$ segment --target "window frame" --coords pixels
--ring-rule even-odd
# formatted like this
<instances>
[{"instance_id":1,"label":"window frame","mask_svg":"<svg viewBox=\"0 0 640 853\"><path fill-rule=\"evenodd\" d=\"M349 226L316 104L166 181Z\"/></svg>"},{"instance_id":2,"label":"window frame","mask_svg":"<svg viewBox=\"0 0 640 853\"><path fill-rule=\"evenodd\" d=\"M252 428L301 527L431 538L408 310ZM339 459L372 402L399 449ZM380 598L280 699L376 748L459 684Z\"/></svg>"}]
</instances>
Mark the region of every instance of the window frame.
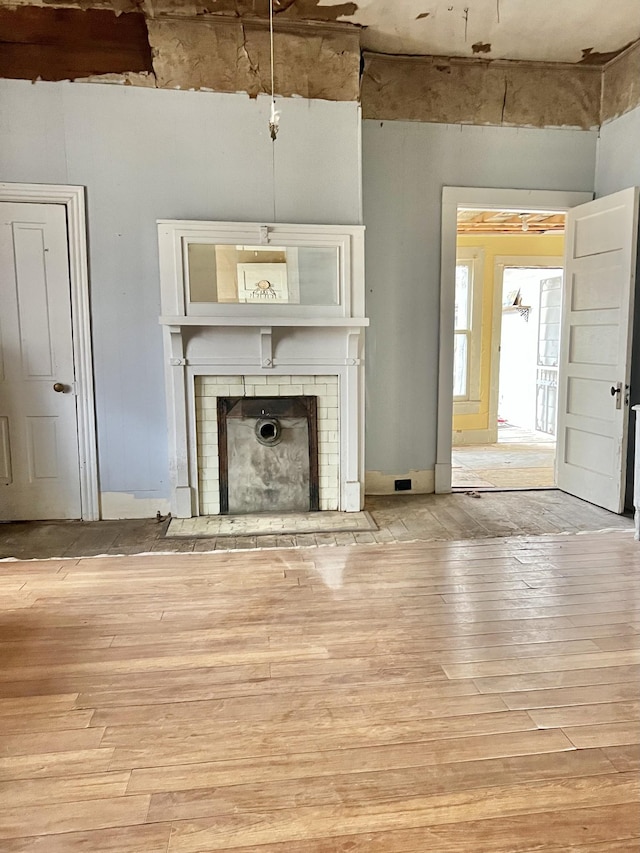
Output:
<instances>
[{"instance_id":1,"label":"window frame","mask_svg":"<svg viewBox=\"0 0 640 853\"><path fill-rule=\"evenodd\" d=\"M456 330L454 321L454 352L455 350L455 335L465 334L467 341L467 383L466 394L459 396L453 395L453 415L472 414L479 414L481 404L481 385L482 327L482 316L484 281L484 250L476 247L457 247L456 256L456 268L463 264L469 267L470 273L469 328L465 330ZM454 283L454 301L455 299L455 281Z\"/></svg>"}]
</instances>

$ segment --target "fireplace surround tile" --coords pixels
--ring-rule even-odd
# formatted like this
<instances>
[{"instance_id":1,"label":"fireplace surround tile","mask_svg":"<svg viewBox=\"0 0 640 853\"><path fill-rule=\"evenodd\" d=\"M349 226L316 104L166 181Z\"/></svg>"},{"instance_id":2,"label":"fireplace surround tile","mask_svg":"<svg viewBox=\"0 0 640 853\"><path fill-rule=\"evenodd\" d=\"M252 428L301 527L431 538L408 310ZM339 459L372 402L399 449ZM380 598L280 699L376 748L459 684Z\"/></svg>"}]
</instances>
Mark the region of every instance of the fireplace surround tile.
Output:
<instances>
[{"instance_id":1,"label":"fireplace surround tile","mask_svg":"<svg viewBox=\"0 0 640 853\"><path fill-rule=\"evenodd\" d=\"M232 396L298 396L302 393L318 397L318 451L320 510L338 510L340 497L339 484L340 466L338 404L339 384L337 375L278 375L265 376L247 375L196 376L195 381L195 397L200 515L218 515L220 511L220 488L218 454L217 398Z\"/></svg>"}]
</instances>

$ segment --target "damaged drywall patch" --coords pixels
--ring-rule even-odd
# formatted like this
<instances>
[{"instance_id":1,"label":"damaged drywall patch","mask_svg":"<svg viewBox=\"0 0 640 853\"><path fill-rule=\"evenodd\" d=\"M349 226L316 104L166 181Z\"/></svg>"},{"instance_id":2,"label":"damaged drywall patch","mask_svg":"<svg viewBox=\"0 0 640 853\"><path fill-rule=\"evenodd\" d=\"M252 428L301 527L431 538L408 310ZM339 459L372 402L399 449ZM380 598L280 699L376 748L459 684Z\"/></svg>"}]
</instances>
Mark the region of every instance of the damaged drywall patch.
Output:
<instances>
[{"instance_id":1,"label":"damaged drywall patch","mask_svg":"<svg viewBox=\"0 0 640 853\"><path fill-rule=\"evenodd\" d=\"M240 23L242 57L246 62L246 69L251 78L247 91L251 98L256 98L258 94L268 91L268 80L263 80L260 71L260 65L258 60L252 60L247 42L246 31L244 25Z\"/></svg>"},{"instance_id":2,"label":"damaged drywall patch","mask_svg":"<svg viewBox=\"0 0 640 853\"><path fill-rule=\"evenodd\" d=\"M63 8L112 10L118 13L137 11L152 17L169 14L184 17L212 14L237 18L269 18L269 0L0 0L0 5L9 6L46 6ZM339 2L331 4L321 0L274 0L274 11L276 16L291 21L312 21L328 23L343 21L353 17L358 10L358 4L354 2Z\"/></svg>"},{"instance_id":3,"label":"damaged drywall patch","mask_svg":"<svg viewBox=\"0 0 640 853\"><path fill-rule=\"evenodd\" d=\"M502 84L498 78L489 76L484 72L468 74L465 68L451 61L432 61L422 58L402 59L366 54L362 91L363 118L445 122L473 121L483 124L500 122L500 114L497 106L502 100Z\"/></svg>"},{"instance_id":4,"label":"damaged drywall patch","mask_svg":"<svg viewBox=\"0 0 640 853\"><path fill-rule=\"evenodd\" d=\"M430 12L425 12L418 14L415 19L416 20L421 20L425 19L430 16Z\"/></svg>"},{"instance_id":5,"label":"damaged drywall patch","mask_svg":"<svg viewBox=\"0 0 640 853\"><path fill-rule=\"evenodd\" d=\"M616 50L608 52L597 52L591 47L583 49L580 64L599 65L601 66L606 64L622 54L634 43L630 42Z\"/></svg>"},{"instance_id":6,"label":"damaged drywall patch","mask_svg":"<svg viewBox=\"0 0 640 853\"><path fill-rule=\"evenodd\" d=\"M107 10L82 10L23 6L15 8L0 8L0 76L7 78L36 79L51 81L83 78L100 74L153 71L150 49L144 15L137 13L117 14Z\"/></svg>"},{"instance_id":7,"label":"damaged drywall patch","mask_svg":"<svg viewBox=\"0 0 640 853\"><path fill-rule=\"evenodd\" d=\"M38 7L0 8L0 40L5 42L0 53L0 76L31 79L58 80L66 79L147 87L197 89L225 92L247 92L253 97L270 90L270 65L268 24L266 20L204 16L200 7L198 17L147 17L139 13L116 14L112 11ZM359 101L361 63L359 27L349 25L279 19L275 36L275 82L278 95L344 101ZM298 3L296 14L306 14L310 4ZM348 12L353 4L342 4L331 9ZM250 5L239 3L232 6L242 11ZM291 14L293 3L282 10ZM94 3L112 0L87 0Z\"/></svg>"},{"instance_id":8,"label":"damaged drywall patch","mask_svg":"<svg viewBox=\"0 0 640 853\"><path fill-rule=\"evenodd\" d=\"M109 74L95 75L84 78L76 78L75 82L98 83L119 85L146 88L157 88L157 81L154 74L146 72L134 73L127 72L119 74Z\"/></svg>"},{"instance_id":9,"label":"damaged drywall patch","mask_svg":"<svg viewBox=\"0 0 640 853\"><path fill-rule=\"evenodd\" d=\"M573 127L590 129L599 126L600 98L600 72L597 68L558 64L494 62L484 60L429 58L387 57L376 54L365 54L365 67L362 90L363 117L370 119L409 120L430 122L543 127Z\"/></svg>"},{"instance_id":10,"label":"damaged drywall patch","mask_svg":"<svg viewBox=\"0 0 640 853\"><path fill-rule=\"evenodd\" d=\"M246 91L252 97L270 90L270 65L269 32L263 23L219 19L183 20L149 19L149 40L153 50L153 64L159 87L163 88L206 89L222 92ZM281 26L275 33L275 85L277 95L342 101L357 101L359 96L360 56L359 31L348 27L331 28L307 26L285 31Z\"/></svg>"},{"instance_id":11,"label":"damaged drywall patch","mask_svg":"<svg viewBox=\"0 0 640 853\"><path fill-rule=\"evenodd\" d=\"M539 65L516 65L505 68L505 77L509 86L503 120L503 124L542 127L569 127L587 130L597 128L600 123L601 74L598 69L540 63Z\"/></svg>"},{"instance_id":12,"label":"damaged drywall patch","mask_svg":"<svg viewBox=\"0 0 640 853\"><path fill-rule=\"evenodd\" d=\"M640 41L638 41L605 67L603 73L602 98L602 108L601 117L603 122L610 120L640 106Z\"/></svg>"},{"instance_id":13,"label":"damaged drywall patch","mask_svg":"<svg viewBox=\"0 0 640 853\"><path fill-rule=\"evenodd\" d=\"M215 15L246 19L262 18L266 20L269 16L269 0L145 0L145 8L148 8L151 17L166 14L190 17L197 15ZM277 19L293 21L312 21L326 23L332 23L351 18L358 10L358 5L354 2L345 2L329 4L320 0L275 0L274 5L274 14Z\"/></svg>"},{"instance_id":14,"label":"damaged drywall patch","mask_svg":"<svg viewBox=\"0 0 640 853\"><path fill-rule=\"evenodd\" d=\"M354 2L346 2L329 5L321 0L280 0L274 4L274 12L284 17L289 16L293 19L322 21L323 22L336 22L345 18L352 17L358 10L358 5ZM244 5L253 7L260 4L245 1ZM266 8L265 16L268 12L268 0L262 0Z\"/></svg>"}]
</instances>

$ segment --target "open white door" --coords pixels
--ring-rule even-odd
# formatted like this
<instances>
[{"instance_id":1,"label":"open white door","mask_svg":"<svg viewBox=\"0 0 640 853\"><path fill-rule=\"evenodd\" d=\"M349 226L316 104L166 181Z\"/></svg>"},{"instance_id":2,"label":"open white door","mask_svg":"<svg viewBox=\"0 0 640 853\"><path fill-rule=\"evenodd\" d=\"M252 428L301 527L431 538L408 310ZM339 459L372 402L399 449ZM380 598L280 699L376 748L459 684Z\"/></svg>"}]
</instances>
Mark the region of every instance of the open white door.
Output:
<instances>
[{"instance_id":1,"label":"open white door","mask_svg":"<svg viewBox=\"0 0 640 853\"><path fill-rule=\"evenodd\" d=\"M628 407L638 224L638 188L631 188L571 209L567 214L566 231L565 290L563 304L558 397L557 442L557 484L560 489L616 513L623 512L629 413Z\"/></svg>"}]
</instances>

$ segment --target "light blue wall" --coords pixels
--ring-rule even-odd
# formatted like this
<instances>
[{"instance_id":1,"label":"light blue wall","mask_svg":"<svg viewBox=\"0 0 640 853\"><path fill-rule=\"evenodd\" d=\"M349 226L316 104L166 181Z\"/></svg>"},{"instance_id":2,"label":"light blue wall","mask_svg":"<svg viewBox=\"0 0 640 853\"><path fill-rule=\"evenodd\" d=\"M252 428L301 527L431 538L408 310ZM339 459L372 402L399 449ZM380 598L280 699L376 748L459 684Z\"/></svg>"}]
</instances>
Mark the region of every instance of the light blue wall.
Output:
<instances>
[{"instance_id":1,"label":"light blue wall","mask_svg":"<svg viewBox=\"0 0 640 853\"><path fill-rule=\"evenodd\" d=\"M640 186L640 106L622 116L602 126L598 145L596 169L595 189L598 196L603 196L631 186Z\"/></svg>"},{"instance_id":2,"label":"light blue wall","mask_svg":"<svg viewBox=\"0 0 640 853\"><path fill-rule=\"evenodd\" d=\"M592 132L438 125L407 122L364 121L362 162L358 105L283 99L281 131L275 146L275 218L272 146L267 134L268 99L249 100L246 96L155 90L95 84L40 83L0 80L0 181L80 184L87 187L92 309L101 490L155 499L168 497L166 422L160 327L156 218L226 219L359 224L362 164L367 254L367 309L372 325L367 338L367 469L398 475L434 468L436 441L441 190L444 185L537 189L594 190L597 133ZM605 154L620 145L639 171L636 146L614 123L603 128L598 167L599 188L615 184L620 166ZM640 119L637 111L617 120L637 129Z\"/></svg>"},{"instance_id":3,"label":"light blue wall","mask_svg":"<svg viewBox=\"0 0 640 853\"><path fill-rule=\"evenodd\" d=\"M597 136L595 131L520 129L374 121L363 122L363 185L364 219L366 227L367 313L371 320L367 341L367 424L366 469L401 476L412 470L433 470L436 450L441 208L441 190L444 185L504 188L593 191Z\"/></svg>"},{"instance_id":4,"label":"light blue wall","mask_svg":"<svg viewBox=\"0 0 640 853\"><path fill-rule=\"evenodd\" d=\"M358 104L286 99L281 103L281 129L274 150L268 135L269 98L250 100L247 96L160 90L98 84L40 83L0 80L0 177L2 181L85 185L87 190L91 291L100 484L101 492L124 492L149 499L168 498L167 436L161 332L159 325L159 282L156 220L166 218L360 224L361 220L360 117Z\"/></svg>"}]
</instances>

